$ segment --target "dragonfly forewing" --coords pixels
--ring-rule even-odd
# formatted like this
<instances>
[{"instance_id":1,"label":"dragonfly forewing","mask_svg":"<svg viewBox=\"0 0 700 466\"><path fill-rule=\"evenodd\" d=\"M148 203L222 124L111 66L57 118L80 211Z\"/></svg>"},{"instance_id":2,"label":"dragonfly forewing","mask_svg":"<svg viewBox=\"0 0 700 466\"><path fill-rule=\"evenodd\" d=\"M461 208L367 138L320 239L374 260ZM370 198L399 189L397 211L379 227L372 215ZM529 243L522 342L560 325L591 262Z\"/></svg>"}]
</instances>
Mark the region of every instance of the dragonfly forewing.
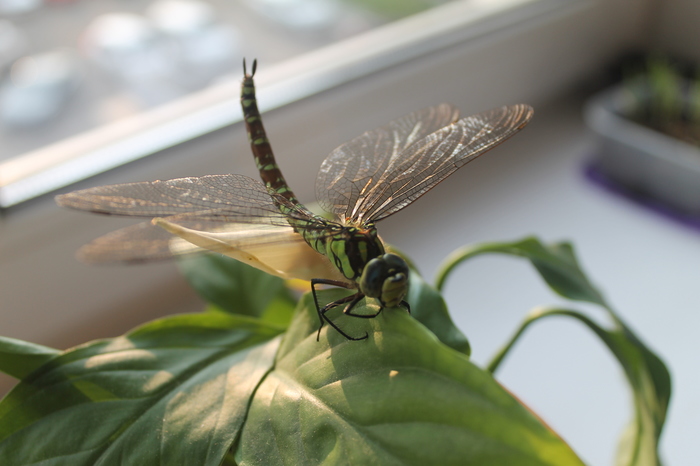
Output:
<instances>
[{"instance_id":1,"label":"dragonfly forewing","mask_svg":"<svg viewBox=\"0 0 700 466\"><path fill-rule=\"evenodd\" d=\"M182 178L162 181L131 183L96 187L57 196L56 201L60 206L97 213L113 215L150 218L171 216L181 214L197 214L199 218L225 222L256 223L283 226L289 225L288 217L280 212L271 195L261 182L243 175L208 175L210 176Z\"/></svg>"},{"instance_id":2,"label":"dragonfly forewing","mask_svg":"<svg viewBox=\"0 0 700 466\"><path fill-rule=\"evenodd\" d=\"M129 227L103 236L83 247L78 256L87 263L133 263L163 259L176 255L199 253L207 250L230 256L272 274L286 278L310 279L319 277L336 280L344 278L326 257L309 247L297 230L307 228L317 230L325 221L309 214L305 208L298 208L287 200L268 190L261 182L242 175L212 175L161 181L134 183L97 187L58 196L57 201L62 206L104 214L139 217L160 218L159 225L145 223ZM285 214L280 209L280 204L285 206Z\"/></svg>"},{"instance_id":3,"label":"dragonfly forewing","mask_svg":"<svg viewBox=\"0 0 700 466\"><path fill-rule=\"evenodd\" d=\"M336 148L324 161L319 171L316 183L316 194L319 204L327 211L335 214L342 219L352 216L349 208L356 205L367 189L375 184L380 176L390 170L390 167L405 148L434 132L458 120L459 112L453 105L443 103L408 114L381 127L368 131Z\"/></svg>"},{"instance_id":4,"label":"dragonfly forewing","mask_svg":"<svg viewBox=\"0 0 700 466\"><path fill-rule=\"evenodd\" d=\"M317 194L321 205L332 205L332 209L342 218L358 223L379 221L397 212L412 203L462 166L504 141L524 127L533 116L533 110L529 105L519 104L498 108L464 118L440 128L428 127L435 130L419 139L412 138L409 145L396 140L396 146L402 149L397 153L383 153L384 145L377 142L388 138L385 127L369 132L334 151L324 162L319 179L330 187L331 191L323 191L321 184L317 184ZM340 153L356 150L355 156L350 158L349 167L344 165L335 152L345 147ZM396 132L397 136L408 138L407 134ZM374 147L370 145L370 141L377 143Z\"/></svg>"}]
</instances>

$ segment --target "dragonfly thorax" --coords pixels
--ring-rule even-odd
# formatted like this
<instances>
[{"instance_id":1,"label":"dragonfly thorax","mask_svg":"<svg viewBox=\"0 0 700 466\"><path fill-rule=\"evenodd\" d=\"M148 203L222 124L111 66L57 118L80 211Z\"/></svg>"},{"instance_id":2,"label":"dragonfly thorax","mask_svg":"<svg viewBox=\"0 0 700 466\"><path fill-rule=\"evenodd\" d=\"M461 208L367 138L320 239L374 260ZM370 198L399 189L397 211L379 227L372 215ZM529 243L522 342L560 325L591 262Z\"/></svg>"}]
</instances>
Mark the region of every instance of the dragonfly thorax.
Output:
<instances>
[{"instance_id":1,"label":"dragonfly thorax","mask_svg":"<svg viewBox=\"0 0 700 466\"><path fill-rule=\"evenodd\" d=\"M368 262L386 253L383 244L377 233L376 228L372 225L361 228L350 226L333 225L333 234L325 238L322 253L326 255L346 278L354 282L358 282Z\"/></svg>"}]
</instances>

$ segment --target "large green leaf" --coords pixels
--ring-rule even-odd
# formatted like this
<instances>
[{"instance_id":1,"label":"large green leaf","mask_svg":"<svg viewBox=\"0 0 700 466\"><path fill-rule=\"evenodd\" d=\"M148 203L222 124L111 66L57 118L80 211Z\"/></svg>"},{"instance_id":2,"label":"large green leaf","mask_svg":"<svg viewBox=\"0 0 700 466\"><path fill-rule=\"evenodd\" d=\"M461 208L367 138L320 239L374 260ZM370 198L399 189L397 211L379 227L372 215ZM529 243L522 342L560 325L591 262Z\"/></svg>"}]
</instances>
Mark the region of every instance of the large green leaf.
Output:
<instances>
[{"instance_id":1,"label":"large green leaf","mask_svg":"<svg viewBox=\"0 0 700 466\"><path fill-rule=\"evenodd\" d=\"M19 379L23 378L33 371L53 358L60 354L59 350L15 339L4 337L0 337L0 371Z\"/></svg>"},{"instance_id":2,"label":"large green leaf","mask_svg":"<svg viewBox=\"0 0 700 466\"><path fill-rule=\"evenodd\" d=\"M456 327L449 314L445 301L437 290L424 281L416 270L412 270L410 276L410 284L409 291L405 299L411 305L411 315L435 334L442 343L465 354L470 356L470 345L465 335Z\"/></svg>"},{"instance_id":3,"label":"large green leaf","mask_svg":"<svg viewBox=\"0 0 700 466\"><path fill-rule=\"evenodd\" d=\"M432 333L400 309L388 309L372 320L333 315L335 323L352 335L368 331L369 339L362 341L349 341L325 325L320 342L316 342L317 314L308 294L303 300L278 353L274 370L267 375L256 392L237 448L236 459L239 465L328 464L389 465L394 464L487 465L581 465L580 461L567 445L507 392L489 374L470 363L466 356L440 343ZM355 312L369 314L378 311L376 306L359 305ZM332 290L322 294L324 300L340 297L342 293Z\"/></svg>"},{"instance_id":4,"label":"large green leaf","mask_svg":"<svg viewBox=\"0 0 700 466\"><path fill-rule=\"evenodd\" d=\"M221 310L231 313L246 315L254 317L261 317L264 313L273 311L275 323L287 323L294 309L295 304L281 278L273 276L231 258L218 254L203 254L192 256L186 256L179 259L178 263L181 271L192 286L201 297Z\"/></svg>"},{"instance_id":5,"label":"large green leaf","mask_svg":"<svg viewBox=\"0 0 700 466\"><path fill-rule=\"evenodd\" d=\"M250 318L219 313L199 313L191 315L180 315L152 322L122 337L90 343L67 351L36 370L16 387L0 404L0 456L3 464L19 465L174 464L219 465L244 422L250 397L260 380L271 367L278 344L277 339L264 343L279 334L280 330Z\"/></svg>"}]
</instances>

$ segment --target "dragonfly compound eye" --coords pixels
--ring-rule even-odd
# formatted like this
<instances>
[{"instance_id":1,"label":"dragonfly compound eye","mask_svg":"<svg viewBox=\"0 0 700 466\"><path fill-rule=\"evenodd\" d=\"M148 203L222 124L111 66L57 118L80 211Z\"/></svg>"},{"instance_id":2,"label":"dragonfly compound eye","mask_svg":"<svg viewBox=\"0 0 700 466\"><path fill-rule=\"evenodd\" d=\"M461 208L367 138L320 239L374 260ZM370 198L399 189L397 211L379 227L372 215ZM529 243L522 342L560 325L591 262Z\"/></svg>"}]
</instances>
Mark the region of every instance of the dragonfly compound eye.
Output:
<instances>
[{"instance_id":1,"label":"dragonfly compound eye","mask_svg":"<svg viewBox=\"0 0 700 466\"><path fill-rule=\"evenodd\" d=\"M408 267L403 259L396 255L392 254L385 254L371 260L366 264L359 282L360 290L367 296L379 299L382 305L386 307L395 307L402 301L407 291L408 283Z\"/></svg>"}]
</instances>

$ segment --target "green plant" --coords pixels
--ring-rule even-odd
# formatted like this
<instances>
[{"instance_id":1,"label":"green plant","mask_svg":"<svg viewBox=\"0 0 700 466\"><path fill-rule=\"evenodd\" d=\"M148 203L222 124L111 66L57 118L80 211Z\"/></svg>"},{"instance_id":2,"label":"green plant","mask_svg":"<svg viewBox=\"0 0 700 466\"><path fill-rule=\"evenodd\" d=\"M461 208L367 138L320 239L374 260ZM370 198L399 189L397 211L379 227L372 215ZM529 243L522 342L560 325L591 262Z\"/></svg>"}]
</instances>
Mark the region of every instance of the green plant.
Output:
<instances>
[{"instance_id":1,"label":"green plant","mask_svg":"<svg viewBox=\"0 0 700 466\"><path fill-rule=\"evenodd\" d=\"M197 291L211 304L204 312L166 317L146 324L125 335L60 351L8 338L0 338L0 369L22 381L0 402L0 463L14 465L189 464L381 464L574 465L582 463L567 445L493 378L493 372L528 326L549 316L566 316L581 322L595 333L620 362L633 393L635 415L620 445L617 465L660 465L657 448L670 397L670 376L665 366L614 312L582 272L569 243L545 245L532 237L512 243L490 243L462 249L447 259L433 288L413 269L407 301L411 303L411 316L401 308L387 309L375 319L355 319L330 311L348 330L369 333L368 340L352 342L325 326L317 343L318 315L308 292L298 302L284 281L222 256L206 255L180 260L181 268ZM468 339L453 325L440 292L451 270L465 260L489 252L528 259L553 291L570 300L596 304L608 312L611 322L606 328L577 310L554 308L534 311L485 370L470 363ZM321 292L326 303L350 292L336 289ZM373 304L359 304L356 312L370 314L377 311Z\"/></svg>"},{"instance_id":2,"label":"green plant","mask_svg":"<svg viewBox=\"0 0 700 466\"><path fill-rule=\"evenodd\" d=\"M626 96L626 100L623 111L625 116L642 125L697 146L700 145L700 75L694 79L687 79L673 63L666 59L656 56L647 58L642 69L638 71L628 71L623 86Z\"/></svg>"}]
</instances>

